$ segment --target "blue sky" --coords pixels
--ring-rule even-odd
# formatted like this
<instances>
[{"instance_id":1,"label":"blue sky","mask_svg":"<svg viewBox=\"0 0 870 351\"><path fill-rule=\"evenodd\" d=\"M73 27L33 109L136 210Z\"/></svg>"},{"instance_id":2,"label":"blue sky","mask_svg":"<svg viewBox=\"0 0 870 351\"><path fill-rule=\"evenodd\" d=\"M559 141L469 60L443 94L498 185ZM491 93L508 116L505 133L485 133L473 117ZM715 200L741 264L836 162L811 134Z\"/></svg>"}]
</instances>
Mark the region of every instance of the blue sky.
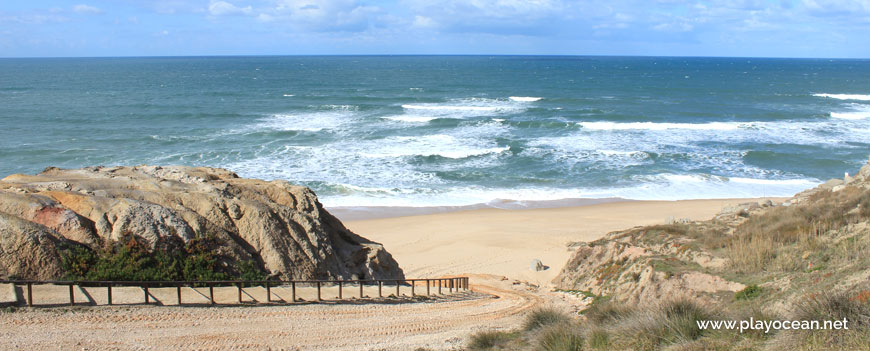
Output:
<instances>
[{"instance_id":1,"label":"blue sky","mask_svg":"<svg viewBox=\"0 0 870 351\"><path fill-rule=\"evenodd\" d=\"M4 0L0 5L0 57L67 56L258 55L335 54L526 54L814 57L870 58L870 0L843 1L825 0L765 1L761 0L707 1L653 0L574 1L562 0L395 0L377 1L337 0L140 0L26 1Z\"/></svg>"}]
</instances>

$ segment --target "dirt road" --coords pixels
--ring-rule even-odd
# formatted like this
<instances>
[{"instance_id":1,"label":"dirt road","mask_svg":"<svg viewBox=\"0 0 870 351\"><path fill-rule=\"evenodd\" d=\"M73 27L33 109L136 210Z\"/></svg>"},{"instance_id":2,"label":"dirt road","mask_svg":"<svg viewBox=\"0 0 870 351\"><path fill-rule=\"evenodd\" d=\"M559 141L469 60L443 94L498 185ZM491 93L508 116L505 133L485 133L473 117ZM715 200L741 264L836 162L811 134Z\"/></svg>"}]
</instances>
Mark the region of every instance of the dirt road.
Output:
<instances>
[{"instance_id":1,"label":"dirt road","mask_svg":"<svg viewBox=\"0 0 870 351\"><path fill-rule=\"evenodd\" d=\"M0 350L138 349L151 350L204 349L213 350L267 349L302 350L412 350L419 347L436 350L458 349L466 343L469 334L482 328L513 328L517 326L525 310L544 302L542 297L523 285L516 285L493 276L471 276L473 292L451 295L422 302L362 304L316 304L285 306L183 307L169 306L113 306L26 308L0 313Z\"/></svg>"}]
</instances>

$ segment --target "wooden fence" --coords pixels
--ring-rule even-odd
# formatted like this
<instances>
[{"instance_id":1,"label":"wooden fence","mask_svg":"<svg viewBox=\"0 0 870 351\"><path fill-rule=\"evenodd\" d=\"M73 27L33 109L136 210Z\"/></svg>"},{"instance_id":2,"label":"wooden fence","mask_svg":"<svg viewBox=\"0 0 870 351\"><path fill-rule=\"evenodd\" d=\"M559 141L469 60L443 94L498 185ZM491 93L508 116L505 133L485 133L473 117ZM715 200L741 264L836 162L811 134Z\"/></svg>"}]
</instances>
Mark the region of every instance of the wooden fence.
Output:
<instances>
[{"instance_id":1,"label":"wooden fence","mask_svg":"<svg viewBox=\"0 0 870 351\"><path fill-rule=\"evenodd\" d=\"M401 296L401 290L403 285L410 289L411 297L418 295L417 288L423 289L421 282L425 282L425 296L431 296L433 292L442 296L445 292L451 293L469 290L469 277L452 277L450 278L415 279L344 280L300 280L226 281L50 281L28 280L0 280L0 284L12 284L14 289L19 286L24 288L23 294L28 306L40 306L34 301L33 285L60 285L69 287L69 305L76 305L74 286L85 287L106 287L106 304L113 305L112 291L113 287L140 287L143 291L143 302L147 304L151 303L152 296L149 292L149 288L176 288L177 305L182 305L182 288L186 287L195 288L208 288L208 304L217 305L213 288L233 286L237 287L239 304L243 304L243 292L246 287L266 287L266 303L297 303L301 301L297 297L297 285L316 286L317 292L317 301L324 301L321 290L335 286L338 290L338 300L344 299L344 292L347 288L357 286L359 290L359 299L365 299L364 288L378 286L378 297L383 297L384 288L395 287L395 296ZM290 288L291 294L290 301L272 300L272 288Z\"/></svg>"}]
</instances>

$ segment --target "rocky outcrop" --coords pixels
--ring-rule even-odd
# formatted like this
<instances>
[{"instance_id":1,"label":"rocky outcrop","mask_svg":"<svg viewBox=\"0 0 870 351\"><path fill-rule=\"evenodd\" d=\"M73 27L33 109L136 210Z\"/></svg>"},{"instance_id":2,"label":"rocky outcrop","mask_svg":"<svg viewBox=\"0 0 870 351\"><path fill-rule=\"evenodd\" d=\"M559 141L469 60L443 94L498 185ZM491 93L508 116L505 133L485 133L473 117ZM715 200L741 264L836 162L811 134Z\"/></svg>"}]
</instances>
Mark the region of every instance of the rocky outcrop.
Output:
<instances>
[{"instance_id":1,"label":"rocky outcrop","mask_svg":"<svg viewBox=\"0 0 870 351\"><path fill-rule=\"evenodd\" d=\"M594 242L577 244L577 249L554 282L562 290L582 290L595 295L608 296L621 303L638 304L652 304L671 297L682 296L700 299L723 292L732 293L744 288L743 284L728 281L717 276L697 271L703 268L716 268L724 266L724 260L692 248L691 241L682 230L685 225L672 224L661 226L638 228L608 234L605 238Z\"/></svg>"},{"instance_id":2,"label":"rocky outcrop","mask_svg":"<svg viewBox=\"0 0 870 351\"><path fill-rule=\"evenodd\" d=\"M170 240L188 241L199 235L212 234L224 244L221 254L238 260L252 259L271 274L285 279L370 278L402 278L404 273L382 245L368 240L350 231L336 218L324 209L310 189L283 181L268 181L241 178L228 170L200 167L166 166L138 166L134 167L94 167L70 170L49 168L37 175L9 175L0 182L0 273L21 278L55 279L61 275L58 252L72 245L84 245L94 248L127 235L133 235L155 248Z\"/></svg>"}]
</instances>

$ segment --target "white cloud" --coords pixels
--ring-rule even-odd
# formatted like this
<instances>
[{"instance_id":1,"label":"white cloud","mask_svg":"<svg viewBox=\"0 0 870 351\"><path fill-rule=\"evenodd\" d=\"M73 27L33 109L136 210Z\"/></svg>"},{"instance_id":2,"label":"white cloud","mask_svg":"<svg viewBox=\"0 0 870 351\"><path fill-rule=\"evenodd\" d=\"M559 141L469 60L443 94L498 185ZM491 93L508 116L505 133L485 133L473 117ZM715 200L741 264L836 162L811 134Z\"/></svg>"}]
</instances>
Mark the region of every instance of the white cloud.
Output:
<instances>
[{"instance_id":1,"label":"white cloud","mask_svg":"<svg viewBox=\"0 0 870 351\"><path fill-rule=\"evenodd\" d=\"M556 14L568 7L562 0L449 0L437 2L425 0L407 0L403 2L410 8L421 15L432 17L461 16L463 18L487 18L491 19L532 20Z\"/></svg>"},{"instance_id":2,"label":"white cloud","mask_svg":"<svg viewBox=\"0 0 870 351\"><path fill-rule=\"evenodd\" d=\"M21 24L32 24L59 23L68 22L70 19L62 16L52 15L31 14L15 15L4 15L0 12L0 24L10 23Z\"/></svg>"},{"instance_id":3,"label":"white cloud","mask_svg":"<svg viewBox=\"0 0 870 351\"><path fill-rule=\"evenodd\" d=\"M414 20L412 26L418 28L432 28L437 26L437 23L431 18L423 16L417 15Z\"/></svg>"},{"instance_id":4,"label":"white cloud","mask_svg":"<svg viewBox=\"0 0 870 351\"><path fill-rule=\"evenodd\" d=\"M99 8L83 4L78 4L73 7L73 11L77 13L84 14L100 14L104 12Z\"/></svg>"},{"instance_id":5,"label":"white cloud","mask_svg":"<svg viewBox=\"0 0 870 351\"><path fill-rule=\"evenodd\" d=\"M673 22L669 23L662 23L655 25L652 27L654 30L666 32L688 32L694 29L694 25L684 22Z\"/></svg>"},{"instance_id":6,"label":"white cloud","mask_svg":"<svg viewBox=\"0 0 870 351\"><path fill-rule=\"evenodd\" d=\"M239 15L249 15L253 14L253 9L251 6L243 7L238 7L228 2L224 1L212 1L210 4L208 9L210 14L214 16Z\"/></svg>"},{"instance_id":7,"label":"white cloud","mask_svg":"<svg viewBox=\"0 0 870 351\"><path fill-rule=\"evenodd\" d=\"M366 30L373 26L382 12L381 8L366 5L357 0L278 0L274 7L263 11L258 19L262 21L269 21L287 24L298 29L314 31L353 31L357 32Z\"/></svg>"},{"instance_id":8,"label":"white cloud","mask_svg":"<svg viewBox=\"0 0 870 351\"><path fill-rule=\"evenodd\" d=\"M803 4L810 13L814 15L829 16L835 16L864 15L870 14L870 0L804 0Z\"/></svg>"}]
</instances>

